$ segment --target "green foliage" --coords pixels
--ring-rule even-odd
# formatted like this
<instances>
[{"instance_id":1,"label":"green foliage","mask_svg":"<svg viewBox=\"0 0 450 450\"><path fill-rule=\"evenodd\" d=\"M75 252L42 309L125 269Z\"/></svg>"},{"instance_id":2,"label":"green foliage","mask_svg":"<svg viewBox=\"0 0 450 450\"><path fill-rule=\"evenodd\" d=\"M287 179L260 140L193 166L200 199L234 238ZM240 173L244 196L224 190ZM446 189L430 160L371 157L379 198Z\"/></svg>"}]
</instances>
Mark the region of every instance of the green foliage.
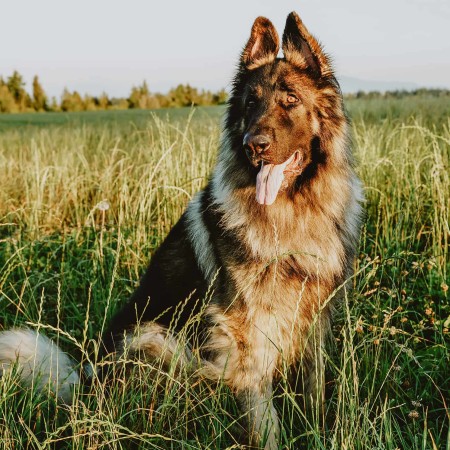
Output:
<instances>
[{"instance_id":1,"label":"green foliage","mask_svg":"<svg viewBox=\"0 0 450 450\"><path fill-rule=\"evenodd\" d=\"M3 169L0 181L0 296L2 326L8 328L26 323L59 340L63 348L78 359L95 358L96 339L103 323L116 311L134 289L152 254L182 213L189 199L207 182L219 143L219 117L224 108L185 108L150 113L144 110L12 115L0 115L0 157ZM447 98L402 98L351 99L347 104L352 121L357 168L365 187L367 213L351 291L344 300L333 331L335 345L330 345L327 356L327 395L325 421L306 418L283 373L276 401L283 423L281 449L450 449L448 403L450 351L449 256L449 190L450 127ZM107 386L99 382L75 390L72 406L62 405L46 393L20 390L15 373L0 378L0 448L226 449L237 448L235 438L239 433L239 414L233 397L223 384L212 385L187 375L180 380L156 364L130 362L132 373ZM106 200L109 208L99 207Z\"/></svg>"}]
</instances>

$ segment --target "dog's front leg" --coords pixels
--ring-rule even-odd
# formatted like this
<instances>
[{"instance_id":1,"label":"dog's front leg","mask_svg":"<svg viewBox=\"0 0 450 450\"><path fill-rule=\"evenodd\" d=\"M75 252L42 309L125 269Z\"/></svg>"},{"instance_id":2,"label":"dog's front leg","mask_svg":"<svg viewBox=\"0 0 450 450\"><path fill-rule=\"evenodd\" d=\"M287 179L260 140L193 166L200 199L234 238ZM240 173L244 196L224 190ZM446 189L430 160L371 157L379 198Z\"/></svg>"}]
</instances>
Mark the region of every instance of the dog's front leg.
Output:
<instances>
[{"instance_id":1,"label":"dog's front leg","mask_svg":"<svg viewBox=\"0 0 450 450\"><path fill-rule=\"evenodd\" d=\"M237 393L238 400L246 420L249 434L249 440L252 446L256 446L268 450L274 450L278 449L279 429L278 417L272 401L272 382L267 380L262 386L251 386Z\"/></svg>"},{"instance_id":2,"label":"dog's front leg","mask_svg":"<svg viewBox=\"0 0 450 450\"><path fill-rule=\"evenodd\" d=\"M209 330L208 339L203 348L206 352L204 363L204 372L207 377L213 379L222 379L236 395L245 421L249 442L253 448L263 448L267 450L275 450L279 448L279 424L277 414L272 401L273 391L272 384L276 366L279 356L279 350L263 330L269 330L271 317L259 317L246 321L241 310L232 310L225 314L215 305L210 305L207 312L210 322L214 324Z\"/></svg>"}]
</instances>

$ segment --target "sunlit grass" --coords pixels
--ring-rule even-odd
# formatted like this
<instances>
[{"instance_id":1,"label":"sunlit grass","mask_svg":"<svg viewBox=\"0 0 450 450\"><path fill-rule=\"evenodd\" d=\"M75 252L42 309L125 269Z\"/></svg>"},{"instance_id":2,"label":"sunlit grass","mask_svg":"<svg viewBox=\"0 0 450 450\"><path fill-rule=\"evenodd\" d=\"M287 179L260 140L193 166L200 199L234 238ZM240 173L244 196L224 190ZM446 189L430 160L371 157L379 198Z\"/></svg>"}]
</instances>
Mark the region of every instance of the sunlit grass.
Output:
<instances>
[{"instance_id":1,"label":"sunlit grass","mask_svg":"<svg viewBox=\"0 0 450 450\"><path fill-rule=\"evenodd\" d=\"M283 418L283 446L294 449L434 449L449 448L450 312L448 298L450 185L449 180L450 135L448 118L423 106L416 111L398 101L389 105L390 116L382 114L383 103L350 102L357 168L365 186L367 214L352 288L339 310L334 330L334 342L327 353L327 396L325 425L305 415L288 386L282 382L275 403ZM206 183L214 162L220 133L218 110L183 111L170 118L161 113L117 120L110 117L50 125L4 127L0 139L0 287L1 325L5 328L27 324L56 339L75 359L96 363L97 333L133 290L152 254L181 214L190 198ZM189 369L181 378L155 364L134 363L130 373L107 386L95 380L91 385L75 389L73 405L63 405L48 392L23 391L17 384L17 374L11 373L0 380L0 445L4 448L106 448L217 449L232 448L240 431L239 412L233 397L224 385L211 385Z\"/></svg>"}]
</instances>

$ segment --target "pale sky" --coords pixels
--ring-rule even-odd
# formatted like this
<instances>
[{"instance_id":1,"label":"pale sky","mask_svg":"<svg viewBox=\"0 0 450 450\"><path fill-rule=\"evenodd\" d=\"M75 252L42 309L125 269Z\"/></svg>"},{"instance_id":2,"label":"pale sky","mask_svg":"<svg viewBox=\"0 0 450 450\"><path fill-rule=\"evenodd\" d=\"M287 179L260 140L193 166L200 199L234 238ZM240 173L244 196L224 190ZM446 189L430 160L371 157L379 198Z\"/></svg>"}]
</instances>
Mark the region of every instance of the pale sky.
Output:
<instances>
[{"instance_id":1,"label":"pale sky","mask_svg":"<svg viewBox=\"0 0 450 450\"><path fill-rule=\"evenodd\" d=\"M268 17L277 28L281 37L287 14L295 9L309 29L323 44L326 51L332 55L338 76L346 76L370 80L412 82L421 86L450 87L450 0L229 0L225 1L199 0L126 0L0 0L1 25L0 30L0 74L7 78L15 68L24 75L29 91L33 75L38 74L47 93L59 97L64 87L98 96L103 90L113 96L128 96L131 86L147 80L150 90L163 92L180 83L189 83L196 87L216 90L228 86L239 54L248 37L253 20L260 15Z\"/></svg>"}]
</instances>

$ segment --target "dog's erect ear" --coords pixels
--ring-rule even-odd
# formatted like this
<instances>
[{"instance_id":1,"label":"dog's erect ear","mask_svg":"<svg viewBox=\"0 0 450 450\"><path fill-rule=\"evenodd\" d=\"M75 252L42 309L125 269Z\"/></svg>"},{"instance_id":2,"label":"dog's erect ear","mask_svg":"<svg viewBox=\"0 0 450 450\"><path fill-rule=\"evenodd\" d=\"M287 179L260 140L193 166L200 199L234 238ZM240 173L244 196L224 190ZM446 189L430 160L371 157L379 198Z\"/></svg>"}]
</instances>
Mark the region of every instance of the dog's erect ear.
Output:
<instances>
[{"instance_id":1,"label":"dog's erect ear","mask_svg":"<svg viewBox=\"0 0 450 450\"><path fill-rule=\"evenodd\" d=\"M252 69L271 62L276 59L279 49L279 37L272 23L267 19L263 17L258 17L253 24L249 40L242 53L241 62L244 67L248 69Z\"/></svg>"},{"instance_id":2,"label":"dog's erect ear","mask_svg":"<svg viewBox=\"0 0 450 450\"><path fill-rule=\"evenodd\" d=\"M282 41L282 48L286 60L303 69L311 69L316 75L323 76L332 75L332 70L328 59L317 40L310 34L297 14L293 11L287 18Z\"/></svg>"}]
</instances>

